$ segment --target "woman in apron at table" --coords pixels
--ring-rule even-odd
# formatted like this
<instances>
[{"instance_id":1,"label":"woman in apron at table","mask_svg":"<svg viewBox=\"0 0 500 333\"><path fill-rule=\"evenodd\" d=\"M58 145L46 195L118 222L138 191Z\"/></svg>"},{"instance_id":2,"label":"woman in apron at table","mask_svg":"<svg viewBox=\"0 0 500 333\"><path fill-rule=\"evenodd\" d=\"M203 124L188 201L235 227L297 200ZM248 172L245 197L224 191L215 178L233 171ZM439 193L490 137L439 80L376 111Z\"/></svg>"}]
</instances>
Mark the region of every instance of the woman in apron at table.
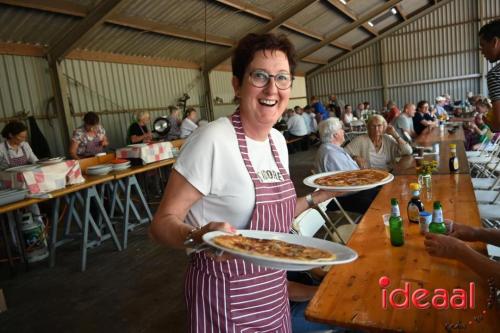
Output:
<instances>
[{"instance_id":1,"label":"woman in apron at table","mask_svg":"<svg viewBox=\"0 0 500 333\"><path fill-rule=\"evenodd\" d=\"M172 171L165 192L150 229L150 235L159 243L176 248L195 248L203 243L201 235L214 230L233 232L237 229L248 229L289 233L293 218L313 204L324 201L334 196L334 192L318 191L305 197L297 198L288 170L288 154L285 139L273 126L284 111L288 103L295 69L294 47L286 37L269 34L258 35L250 34L239 42L232 59L233 75L232 84L240 106L232 116L221 118L197 130L188 138ZM259 331L292 332L289 298L293 299L293 290L289 288L285 271L266 268L234 257L218 256L208 250L191 253L185 284L189 332L255 332Z\"/></svg>"},{"instance_id":2,"label":"woman in apron at table","mask_svg":"<svg viewBox=\"0 0 500 333\"><path fill-rule=\"evenodd\" d=\"M147 125L150 121L150 114L146 111L139 111L136 115L136 121L130 125L128 130L127 141L128 144L147 143L152 142L152 134L148 129Z\"/></svg>"},{"instance_id":3,"label":"woman in apron at table","mask_svg":"<svg viewBox=\"0 0 500 333\"><path fill-rule=\"evenodd\" d=\"M105 147L109 145L105 130L99 123L99 116L94 112L87 112L83 119L84 124L74 130L69 150L70 158L77 159L94 156L99 153L103 152Z\"/></svg>"},{"instance_id":4,"label":"woman in apron at table","mask_svg":"<svg viewBox=\"0 0 500 333\"><path fill-rule=\"evenodd\" d=\"M27 141L28 136L27 127L22 122L12 121L7 124L3 129L1 133L5 141L0 146L0 170L2 171L8 168L36 163L38 160Z\"/></svg>"}]
</instances>

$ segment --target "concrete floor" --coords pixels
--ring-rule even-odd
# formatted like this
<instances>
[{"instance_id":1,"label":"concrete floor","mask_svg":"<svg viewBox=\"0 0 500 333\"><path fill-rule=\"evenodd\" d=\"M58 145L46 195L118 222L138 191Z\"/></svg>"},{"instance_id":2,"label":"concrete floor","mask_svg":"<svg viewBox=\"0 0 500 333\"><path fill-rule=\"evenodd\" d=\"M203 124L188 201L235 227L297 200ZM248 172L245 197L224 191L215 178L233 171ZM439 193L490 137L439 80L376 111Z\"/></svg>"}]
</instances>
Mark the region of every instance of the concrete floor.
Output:
<instances>
[{"instance_id":1,"label":"concrete floor","mask_svg":"<svg viewBox=\"0 0 500 333\"><path fill-rule=\"evenodd\" d=\"M46 261L31 265L29 271L25 271L23 265L17 264L17 273L12 277L5 262L0 265L0 286L3 290L9 311L0 314L0 332L153 332L186 332L186 315L183 291L184 275L188 259L183 251L172 250L155 245L148 239L145 226L130 233L128 249L117 253L111 241L107 241L103 246L89 251L86 272L79 272L80 254L79 242L70 243L58 249L57 262L55 268L49 268ZM310 174L316 148L311 148L305 152L300 152L290 155L290 170L298 195L308 194L311 190L302 184L302 179Z\"/></svg>"}]
</instances>

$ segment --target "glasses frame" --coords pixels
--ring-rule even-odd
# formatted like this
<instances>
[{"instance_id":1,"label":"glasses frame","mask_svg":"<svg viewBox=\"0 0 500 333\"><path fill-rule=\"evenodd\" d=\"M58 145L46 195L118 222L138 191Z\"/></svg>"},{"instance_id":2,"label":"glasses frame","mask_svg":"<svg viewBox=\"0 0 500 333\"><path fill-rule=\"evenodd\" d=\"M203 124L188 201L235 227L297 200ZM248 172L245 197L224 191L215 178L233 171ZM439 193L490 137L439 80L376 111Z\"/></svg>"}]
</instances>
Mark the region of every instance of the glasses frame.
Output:
<instances>
[{"instance_id":1,"label":"glasses frame","mask_svg":"<svg viewBox=\"0 0 500 333\"><path fill-rule=\"evenodd\" d=\"M293 85L294 77L292 74L284 72L277 72L279 73L273 75L263 70L259 69L257 69L249 73L250 82L254 87L259 88L263 88L267 86L271 80L272 77L274 79L274 83L277 89L281 90L285 90L290 89ZM281 75L285 74L290 76L290 85L286 88L280 88L275 78L277 75ZM265 73L268 77L267 81L264 85L260 86L255 83L252 76L255 72Z\"/></svg>"}]
</instances>

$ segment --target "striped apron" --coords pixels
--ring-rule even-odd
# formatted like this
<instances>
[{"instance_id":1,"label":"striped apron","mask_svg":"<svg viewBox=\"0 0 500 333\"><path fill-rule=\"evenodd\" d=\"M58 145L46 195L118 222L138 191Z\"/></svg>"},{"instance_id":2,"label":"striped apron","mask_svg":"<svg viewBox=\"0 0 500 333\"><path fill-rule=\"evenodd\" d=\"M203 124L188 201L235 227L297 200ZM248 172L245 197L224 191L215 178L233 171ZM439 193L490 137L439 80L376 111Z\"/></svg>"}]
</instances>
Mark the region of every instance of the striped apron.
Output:
<instances>
[{"instance_id":1,"label":"striped apron","mask_svg":"<svg viewBox=\"0 0 500 333\"><path fill-rule=\"evenodd\" d=\"M9 167L13 167L27 165L29 161L28 160L27 154L23 146L21 146L22 151L24 155L17 157L9 157L9 148L6 141L4 143L6 151L6 159Z\"/></svg>"},{"instance_id":2,"label":"striped apron","mask_svg":"<svg viewBox=\"0 0 500 333\"><path fill-rule=\"evenodd\" d=\"M291 332L291 322L287 286L286 271L266 268L238 259L231 259L218 262L202 252L192 255L186 278L186 298L188 309L188 319L190 332ZM240 152L248 172L254 184L256 199L249 229L289 233L295 210L296 198L294 187L287 172L280 161L278 153L270 135L269 141L274 159L284 181L272 183L261 183L249 159L246 140L239 113L232 114L231 120L236 132Z\"/></svg>"}]
</instances>

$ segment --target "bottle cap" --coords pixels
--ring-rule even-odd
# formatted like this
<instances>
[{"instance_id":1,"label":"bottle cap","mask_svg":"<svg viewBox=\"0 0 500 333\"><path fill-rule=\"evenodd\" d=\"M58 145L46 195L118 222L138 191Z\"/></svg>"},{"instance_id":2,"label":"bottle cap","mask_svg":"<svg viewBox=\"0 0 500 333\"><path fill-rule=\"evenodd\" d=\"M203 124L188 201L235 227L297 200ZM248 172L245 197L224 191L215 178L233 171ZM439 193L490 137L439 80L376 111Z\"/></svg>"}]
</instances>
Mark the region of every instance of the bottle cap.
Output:
<instances>
[{"instance_id":1,"label":"bottle cap","mask_svg":"<svg viewBox=\"0 0 500 333\"><path fill-rule=\"evenodd\" d=\"M391 198L391 205L398 205L398 200L395 198Z\"/></svg>"},{"instance_id":2,"label":"bottle cap","mask_svg":"<svg viewBox=\"0 0 500 333\"><path fill-rule=\"evenodd\" d=\"M420 188L420 184L416 183L410 183L409 186L411 191L419 191L421 187Z\"/></svg>"},{"instance_id":3,"label":"bottle cap","mask_svg":"<svg viewBox=\"0 0 500 333\"><path fill-rule=\"evenodd\" d=\"M454 149L456 149L456 144L449 144L449 148Z\"/></svg>"},{"instance_id":4,"label":"bottle cap","mask_svg":"<svg viewBox=\"0 0 500 333\"><path fill-rule=\"evenodd\" d=\"M441 209L442 207L440 201L434 201L433 208L436 209Z\"/></svg>"}]
</instances>

